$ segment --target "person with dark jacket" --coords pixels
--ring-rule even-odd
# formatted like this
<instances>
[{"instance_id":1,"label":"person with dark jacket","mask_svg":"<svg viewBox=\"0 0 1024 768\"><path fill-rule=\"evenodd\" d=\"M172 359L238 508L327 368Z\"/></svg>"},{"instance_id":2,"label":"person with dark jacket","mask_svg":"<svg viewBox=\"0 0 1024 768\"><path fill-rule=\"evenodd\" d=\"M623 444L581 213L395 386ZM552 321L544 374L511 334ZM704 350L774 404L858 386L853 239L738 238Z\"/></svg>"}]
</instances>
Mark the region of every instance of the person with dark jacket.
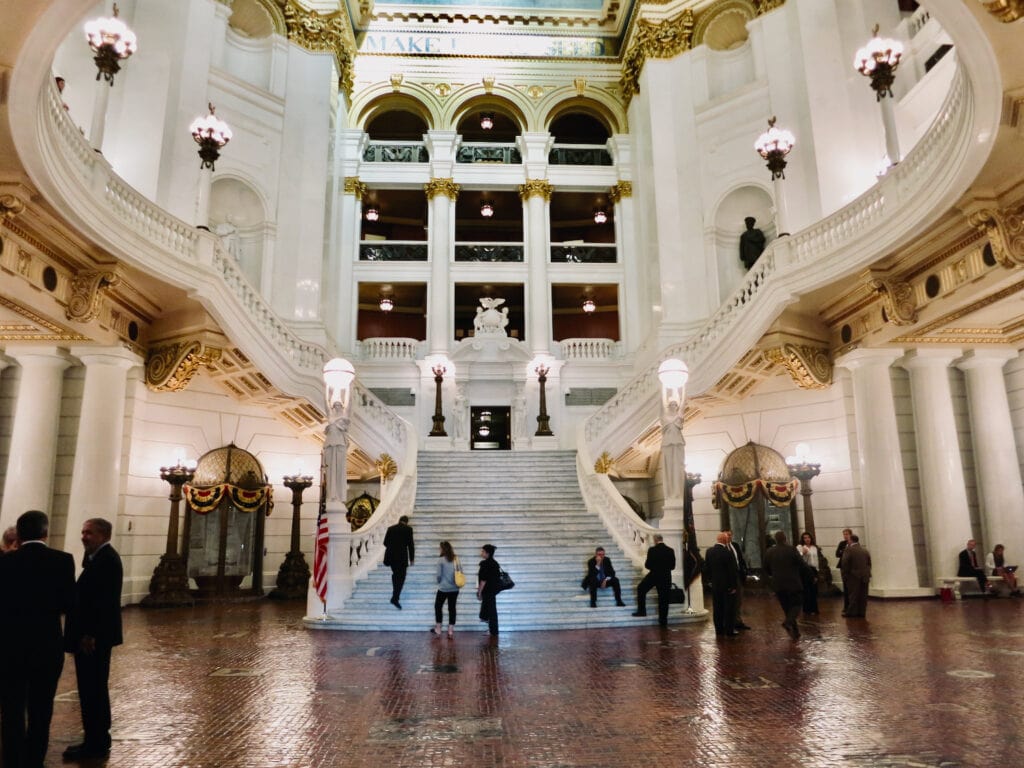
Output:
<instances>
[{"instance_id":1,"label":"person with dark jacket","mask_svg":"<svg viewBox=\"0 0 1024 768\"><path fill-rule=\"evenodd\" d=\"M646 616L646 595L652 588L656 588L658 593L658 608L659 624L667 627L667 622L671 584L671 574L676 564L675 554L673 549L664 544L663 536L656 533L653 537L655 544L648 549L645 565L649 572L644 576L637 587L637 610L631 615L636 616Z\"/></svg>"},{"instance_id":2,"label":"person with dark jacket","mask_svg":"<svg viewBox=\"0 0 1024 768\"><path fill-rule=\"evenodd\" d=\"M967 541L966 548L959 553L958 558L958 576L972 576L976 578L980 589L983 594L987 594L988 590L988 580L984 568L980 566L976 551L976 542L973 538Z\"/></svg>"},{"instance_id":3,"label":"person with dark jacket","mask_svg":"<svg viewBox=\"0 0 1024 768\"><path fill-rule=\"evenodd\" d=\"M481 549L481 560L479 565L477 593L478 598L481 602L479 617L481 621L487 621L490 635L497 636L499 632L499 625L496 604L496 597L500 588L500 567L493 557L496 547L491 544L485 544Z\"/></svg>"},{"instance_id":4,"label":"person with dark jacket","mask_svg":"<svg viewBox=\"0 0 1024 768\"><path fill-rule=\"evenodd\" d=\"M737 560L730 547L728 534L723 531L717 535L715 544L705 552L705 574L712 588L713 611L713 619L716 635L734 637L739 634L735 626L735 610L734 603L739 583L739 570Z\"/></svg>"},{"instance_id":5,"label":"person with dark jacket","mask_svg":"<svg viewBox=\"0 0 1024 768\"><path fill-rule=\"evenodd\" d=\"M783 628L795 639L799 637L800 633L796 622L802 606L803 598L803 584L802 573L805 567L802 557L795 547L789 544L785 532L777 531L774 535L775 545L766 552L764 562L766 574L771 578L771 583L784 614Z\"/></svg>"},{"instance_id":6,"label":"person with dark jacket","mask_svg":"<svg viewBox=\"0 0 1024 768\"><path fill-rule=\"evenodd\" d=\"M398 523L389 527L386 531L383 544L385 550L383 564L391 567L393 589L390 603L401 610L400 595L406 579L407 568L414 564L414 546L413 529L408 524L409 516L401 515Z\"/></svg>"},{"instance_id":7,"label":"person with dark jacket","mask_svg":"<svg viewBox=\"0 0 1024 768\"><path fill-rule=\"evenodd\" d=\"M74 561L72 555L47 547L48 517L44 512L33 510L20 515L16 524L20 548L0 557L0 614L3 618L3 627L0 631L0 655L5 670L0 678L0 724L3 764L12 768L23 766L43 766L46 755L55 694L64 663L64 636L60 617L71 612L74 601Z\"/></svg>"},{"instance_id":8,"label":"person with dark jacket","mask_svg":"<svg viewBox=\"0 0 1024 768\"><path fill-rule=\"evenodd\" d=\"M122 645L121 597L123 572L121 558L111 544L112 524L103 519L95 518L84 521L81 538L85 551L82 572L76 586L76 602L68 621L66 636L66 650L74 655L78 691L84 734L83 742L69 746L63 754L64 759L71 760L106 757L110 750L111 707L109 693L109 676L113 646Z\"/></svg>"},{"instance_id":9,"label":"person with dark jacket","mask_svg":"<svg viewBox=\"0 0 1024 768\"><path fill-rule=\"evenodd\" d=\"M581 584L581 588L590 590L590 607L596 607L597 590L610 587L613 591L616 605L620 607L625 605L621 597L621 587L611 560L607 558L603 547L596 547L594 558L590 558L587 564L587 572Z\"/></svg>"}]
</instances>

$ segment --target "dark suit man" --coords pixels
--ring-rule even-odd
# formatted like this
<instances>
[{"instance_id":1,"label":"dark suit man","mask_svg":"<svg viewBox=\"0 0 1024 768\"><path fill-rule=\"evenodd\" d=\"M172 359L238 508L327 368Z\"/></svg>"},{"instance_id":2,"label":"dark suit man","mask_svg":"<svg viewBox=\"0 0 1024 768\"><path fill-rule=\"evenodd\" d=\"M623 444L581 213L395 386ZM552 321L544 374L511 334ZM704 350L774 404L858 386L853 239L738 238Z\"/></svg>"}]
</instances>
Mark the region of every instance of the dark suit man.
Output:
<instances>
[{"instance_id":1,"label":"dark suit man","mask_svg":"<svg viewBox=\"0 0 1024 768\"><path fill-rule=\"evenodd\" d=\"M408 516L402 515L397 524L391 526L387 529L383 544L385 549L384 564L391 567L393 591L390 603L400 610L402 606L399 601L401 592L405 582L407 568L414 563L414 548L413 529L408 524Z\"/></svg>"},{"instance_id":2,"label":"dark suit man","mask_svg":"<svg viewBox=\"0 0 1024 768\"><path fill-rule=\"evenodd\" d=\"M733 601L734 609L734 625L736 630L749 630L750 626L745 623L742 618L742 607L745 585L748 573L748 567L741 547L736 544L731 530L727 529L723 531L727 537L726 546L733 555L738 567L738 582Z\"/></svg>"},{"instance_id":3,"label":"dark suit man","mask_svg":"<svg viewBox=\"0 0 1024 768\"><path fill-rule=\"evenodd\" d=\"M5 622L0 637L0 655L5 670L0 678L0 732L2 736L3 764L12 768L42 768L47 750L54 698L64 662L64 639L60 615L70 612L74 599L74 563L72 555L47 547L48 517L41 511L28 511L17 519L19 548L0 558L0 614Z\"/></svg>"},{"instance_id":4,"label":"dark suit man","mask_svg":"<svg viewBox=\"0 0 1024 768\"><path fill-rule=\"evenodd\" d=\"M656 588L658 593L658 606L659 624L667 627L667 622L669 603L669 595L671 588L671 572L675 568L676 562L674 550L664 544L662 535L654 534L655 545L648 549L645 566L649 571L640 582L637 587L637 610L632 615L637 616L646 616L646 595L652 588Z\"/></svg>"},{"instance_id":5,"label":"dark suit man","mask_svg":"<svg viewBox=\"0 0 1024 768\"><path fill-rule=\"evenodd\" d=\"M63 755L66 760L105 757L110 751L111 710L108 685L112 650L114 646L122 644L121 597L123 570L120 556L110 544L112 526L108 521L97 518L84 521L81 538L85 551L83 570L77 582L75 607L69 617L66 635L66 650L74 654L78 692L84 733L84 742L67 747Z\"/></svg>"},{"instance_id":6,"label":"dark suit man","mask_svg":"<svg viewBox=\"0 0 1024 768\"><path fill-rule=\"evenodd\" d=\"M842 532L843 538L838 544L835 552L836 562L842 573L841 566L841 560L844 552L853 534L852 530L848 528L844 528ZM849 591L844 578L843 589L843 612L845 613L848 608Z\"/></svg>"},{"instance_id":7,"label":"dark suit man","mask_svg":"<svg viewBox=\"0 0 1024 768\"><path fill-rule=\"evenodd\" d=\"M849 604L843 615L852 618L864 618L866 613L868 586L871 576L871 560L869 551L860 545L858 535L852 535L841 560L841 571L843 575L844 585L849 590Z\"/></svg>"},{"instance_id":8,"label":"dark suit man","mask_svg":"<svg viewBox=\"0 0 1024 768\"><path fill-rule=\"evenodd\" d=\"M611 560L605 556L605 551L602 546L595 549L595 556L589 559L587 566L587 573L581 584L581 588L589 589L591 607L596 607L597 589L612 587L617 607L625 605L621 598L621 587Z\"/></svg>"},{"instance_id":9,"label":"dark suit man","mask_svg":"<svg viewBox=\"0 0 1024 768\"><path fill-rule=\"evenodd\" d=\"M803 589L802 573L805 566L802 558L794 546L789 544L783 531L777 531L774 536L776 544L766 552L764 561L765 571L770 577L772 585L784 614L783 628L795 639L799 637L800 633L796 623L802 605Z\"/></svg>"},{"instance_id":10,"label":"dark suit man","mask_svg":"<svg viewBox=\"0 0 1024 768\"><path fill-rule=\"evenodd\" d=\"M975 577L983 594L987 594L988 581L984 568L980 567L975 549L976 549L976 542L973 538L967 541L966 548L959 553L958 560L958 576L971 576Z\"/></svg>"},{"instance_id":11,"label":"dark suit man","mask_svg":"<svg viewBox=\"0 0 1024 768\"><path fill-rule=\"evenodd\" d=\"M727 532L720 532L716 538L716 543L705 552L705 573L711 585L713 605L713 620L717 636L735 636L739 634L735 628L735 609L734 604L739 582L739 572L737 560L729 546L729 538Z\"/></svg>"}]
</instances>

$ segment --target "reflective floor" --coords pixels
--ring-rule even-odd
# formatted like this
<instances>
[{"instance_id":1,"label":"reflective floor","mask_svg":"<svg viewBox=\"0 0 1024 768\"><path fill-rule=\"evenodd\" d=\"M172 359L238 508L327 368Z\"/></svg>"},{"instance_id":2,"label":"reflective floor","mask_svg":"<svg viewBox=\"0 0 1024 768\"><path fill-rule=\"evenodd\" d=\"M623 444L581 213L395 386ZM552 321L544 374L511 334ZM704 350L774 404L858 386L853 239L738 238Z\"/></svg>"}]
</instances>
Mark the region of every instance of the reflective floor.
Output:
<instances>
[{"instance_id":1,"label":"reflective floor","mask_svg":"<svg viewBox=\"0 0 1024 768\"><path fill-rule=\"evenodd\" d=\"M822 614L802 623L803 638L793 642L780 627L781 611L769 597L747 596L744 619L754 628L737 639L716 640L711 625L640 629L508 633L492 642L477 621L471 594L460 600L467 618L453 640L415 633L312 632L300 625L302 606L265 602L162 611L125 610L127 644L115 651L112 687L115 727L110 766L180 768L303 766L622 768L629 766L816 766L1024 766L1024 600L870 602L867 620L843 620L840 601L822 599ZM72 663L67 664L59 691L47 766L61 765L61 751L80 734Z\"/></svg>"}]
</instances>

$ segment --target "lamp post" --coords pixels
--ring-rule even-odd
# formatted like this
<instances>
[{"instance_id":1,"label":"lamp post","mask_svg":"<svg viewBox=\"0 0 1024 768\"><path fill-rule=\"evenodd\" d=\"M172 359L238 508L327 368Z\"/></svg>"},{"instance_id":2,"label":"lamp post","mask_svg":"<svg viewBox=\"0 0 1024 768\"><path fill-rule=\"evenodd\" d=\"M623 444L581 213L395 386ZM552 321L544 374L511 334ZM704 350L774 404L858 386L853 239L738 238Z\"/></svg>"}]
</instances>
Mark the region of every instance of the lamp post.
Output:
<instances>
[{"instance_id":1,"label":"lamp post","mask_svg":"<svg viewBox=\"0 0 1024 768\"><path fill-rule=\"evenodd\" d=\"M550 367L540 362L534 369L538 378L539 390L539 412L537 418L538 426L535 436L552 436L553 432L551 431L549 422L550 417L546 409L546 386L547 375L550 371Z\"/></svg>"},{"instance_id":2,"label":"lamp post","mask_svg":"<svg viewBox=\"0 0 1024 768\"><path fill-rule=\"evenodd\" d=\"M767 169L771 170L776 210L776 226L779 236L788 236L788 212L782 182L785 178L784 171L787 164L786 157L795 145L795 138L790 131L775 127L776 117L772 116L768 121L768 130L761 134L755 143L755 148L758 153L766 162Z\"/></svg>"},{"instance_id":3,"label":"lamp post","mask_svg":"<svg viewBox=\"0 0 1024 768\"><path fill-rule=\"evenodd\" d=\"M232 138L232 131L225 122L216 117L214 104L208 103L209 114L195 118L189 129L194 140L199 146L198 153L201 160L196 219L196 228L209 229L209 209L212 184L212 176L220 151Z\"/></svg>"},{"instance_id":4,"label":"lamp post","mask_svg":"<svg viewBox=\"0 0 1024 768\"><path fill-rule=\"evenodd\" d=\"M279 570L275 589L268 596L275 599L298 599L306 596L310 577L310 570L301 550L300 539L300 517L303 492L312 485L313 477L308 475L292 475L283 477L283 485L292 491L292 509L291 546Z\"/></svg>"},{"instance_id":5,"label":"lamp post","mask_svg":"<svg viewBox=\"0 0 1024 768\"><path fill-rule=\"evenodd\" d=\"M445 419L442 408L442 388L443 380L447 369L443 364L439 363L434 365L431 369L434 375L435 387L435 410L433 416L433 424L429 436L434 437L447 437L444 425Z\"/></svg>"},{"instance_id":6,"label":"lamp post","mask_svg":"<svg viewBox=\"0 0 1024 768\"><path fill-rule=\"evenodd\" d=\"M860 74L870 78L870 84L876 95L876 100L881 107L885 136L886 150L890 166L901 161L896 124L892 86L895 79L895 74L903 53L903 44L898 40L878 37L879 25L876 24L872 31L873 38L856 53L853 66Z\"/></svg>"},{"instance_id":7,"label":"lamp post","mask_svg":"<svg viewBox=\"0 0 1024 768\"><path fill-rule=\"evenodd\" d=\"M191 605L195 602L188 588L187 561L178 551L179 517L180 503L183 497L182 488L194 478L194 469L183 465L180 460L173 466L160 468L160 478L169 483L171 487L169 498L171 504L165 553L161 557L151 578L149 593L140 603L145 607L167 607Z\"/></svg>"},{"instance_id":8,"label":"lamp post","mask_svg":"<svg viewBox=\"0 0 1024 768\"><path fill-rule=\"evenodd\" d=\"M97 69L95 98L89 136L90 144L95 151L101 151L105 129L105 121L110 89L113 85L114 76L120 69L120 63L128 59L137 49L137 37L118 17L119 9L115 2L112 11L112 16L93 19L85 24L84 29L87 41L94 54L94 59Z\"/></svg>"},{"instance_id":9,"label":"lamp post","mask_svg":"<svg viewBox=\"0 0 1024 768\"><path fill-rule=\"evenodd\" d=\"M803 499L804 523L804 529L816 542L815 524L811 499L812 493L811 480L820 474L821 464L810 462L806 453L806 446L800 443L797 447L797 456L787 457L787 466L791 475L800 481L800 492Z\"/></svg>"}]
</instances>

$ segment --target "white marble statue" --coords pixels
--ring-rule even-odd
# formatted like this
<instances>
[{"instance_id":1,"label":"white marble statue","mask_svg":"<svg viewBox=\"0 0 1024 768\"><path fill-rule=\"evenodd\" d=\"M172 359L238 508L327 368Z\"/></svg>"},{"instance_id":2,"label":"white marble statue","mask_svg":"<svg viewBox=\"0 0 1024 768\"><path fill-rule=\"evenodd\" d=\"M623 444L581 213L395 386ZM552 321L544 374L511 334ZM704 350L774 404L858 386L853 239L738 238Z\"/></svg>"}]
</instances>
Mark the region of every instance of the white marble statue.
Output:
<instances>
[{"instance_id":1,"label":"white marble statue","mask_svg":"<svg viewBox=\"0 0 1024 768\"><path fill-rule=\"evenodd\" d=\"M486 335L507 336L506 328L508 324L508 308L504 307L499 312L499 307L506 302L504 298L497 298L483 297L479 299L481 306L477 310L474 320L474 330L476 335Z\"/></svg>"},{"instance_id":2,"label":"white marble statue","mask_svg":"<svg viewBox=\"0 0 1024 768\"><path fill-rule=\"evenodd\" d=\"M673 399L666 404L661 418L662 430L661 455L664 498L683 499L685 495L685 442L683 436L683 414L678 401Z\"/></svg>"},{"instance_id":3,"label":"white marble statue","mask_svg":"<svg viewBox=\"0 0 1024 768\"><path fill-rule=\"evenodd\" d=\"M456 385L456 390L453 405L454 427L454 436L456 440L464 440L467 436L469 411L467 399L465 395L465 385L461 383Z\"/></svg>"},{"instance_id":4,"label":"white marble statue","mask_svg":"<svg viewBox=\"0 0 1024 768\"><path fill-rule=\"evenodd\" d=\"M328 502L340 502L344 505L347 485L347 454L349 442L349 427L350 419L347 398L335 400L330 406L327 425L325 429L324 461L325 471L326 497Z\"/></svg>"},{"instance_id":5,"label":"white marble statue","mask_svg":"<svg viewBox=\"0 0 1024 768\"><path fill-rule=\"evenodd\" d=\"M513 433L513 439L517 441L525 438L526 408L526 400L522 385L519 385L514 399L512 405Z\"/></svg>"}]
</instances>

